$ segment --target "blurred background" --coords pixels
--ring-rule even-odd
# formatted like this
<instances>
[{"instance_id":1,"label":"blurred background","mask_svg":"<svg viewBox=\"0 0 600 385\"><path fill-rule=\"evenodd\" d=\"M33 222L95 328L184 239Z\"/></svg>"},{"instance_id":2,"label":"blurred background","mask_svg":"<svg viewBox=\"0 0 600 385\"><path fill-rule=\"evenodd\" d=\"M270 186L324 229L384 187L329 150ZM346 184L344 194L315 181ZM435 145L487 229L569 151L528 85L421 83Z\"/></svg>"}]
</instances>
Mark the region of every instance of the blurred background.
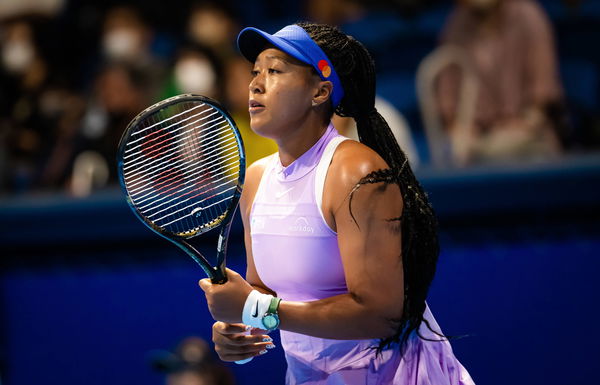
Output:
<instances>
[{"instance_id":1,"label":"blurred background","mask_svg":"<svg viewBox=\"0 0 600 385\"><path fill-rule=\"evenodd\" d=\"M378 80L377 109L385 116L439 214L442 253L428 303L446 334L466 336L453 342L454 351L478 384L588 384L599 356L593 322L598 316L600 253L600 51L595 47L600 36L600 0L303 0L256 1L133 0L0 0L0 383L11 385L50 384L251 384L284 382L285 361L279 348L245 366L220 364L209 343L212 321L197 282L204 275L191 259L139 223L127 206L116 182L116 146L129 120L155 101L187 91L207 95L224 102L240 127L250 162L277 150L274 143L253 134L248 125L247 96L250 66L235 50L235 36L246 25L273 32L294 21L309 20L334 24L364 43L375 58ZM230 240L228 265L239 272L245 269L241 224L236 219ZM352 121L336 118L336 127L348 136L356 136ZM215 239L209 235L202 238L208 254L214 251Z\"/></svg>"}]
</instances>

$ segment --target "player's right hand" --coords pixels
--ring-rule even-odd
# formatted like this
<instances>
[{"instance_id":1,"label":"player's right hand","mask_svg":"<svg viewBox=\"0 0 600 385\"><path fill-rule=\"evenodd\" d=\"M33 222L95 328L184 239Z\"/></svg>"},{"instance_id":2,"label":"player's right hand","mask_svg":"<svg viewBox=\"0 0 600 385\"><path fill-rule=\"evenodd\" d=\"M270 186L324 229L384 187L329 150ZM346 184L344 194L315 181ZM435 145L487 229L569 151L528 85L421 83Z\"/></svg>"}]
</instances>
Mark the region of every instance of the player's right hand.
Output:
<instances>
[{"instance_id":1,"label":"player's right hand","mask_svg":"<svg viewBox=\"0 0 600 385\"><path fill-rule=\"evenodd\" d=\"M212 333L212 340L215 345L215 350L221 360L230 362L233 361L238 361L264 354L270 349L275 347L271 338L267 335L265 330L259 329L249 329L246 325L239 323L232 324L218 321L213 324ZM247 333L251 330L250 334Z\"/></svg>"}]
</instances>

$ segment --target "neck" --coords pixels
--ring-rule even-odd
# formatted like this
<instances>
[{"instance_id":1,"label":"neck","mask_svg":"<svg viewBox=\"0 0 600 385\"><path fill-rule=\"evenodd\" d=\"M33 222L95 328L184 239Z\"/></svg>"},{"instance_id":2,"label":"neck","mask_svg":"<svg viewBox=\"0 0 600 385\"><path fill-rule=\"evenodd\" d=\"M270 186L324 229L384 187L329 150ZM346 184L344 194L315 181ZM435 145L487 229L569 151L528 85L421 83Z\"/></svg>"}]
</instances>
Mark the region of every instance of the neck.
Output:
<instances>
[{"instance_id":1,"label":"neck","mask_svg":"<svg viewBox=\"0 0 600 385\"><path fill-rule=\"evenodd\" d=\"M328 122L324 122L321 115L312 114L294 129L288 131L285 137L275 139L279 149L279 155L281 163L284 167L288 166L313 146L321 137L325 132L328 126Z\"/></svg>"}]
</instances>

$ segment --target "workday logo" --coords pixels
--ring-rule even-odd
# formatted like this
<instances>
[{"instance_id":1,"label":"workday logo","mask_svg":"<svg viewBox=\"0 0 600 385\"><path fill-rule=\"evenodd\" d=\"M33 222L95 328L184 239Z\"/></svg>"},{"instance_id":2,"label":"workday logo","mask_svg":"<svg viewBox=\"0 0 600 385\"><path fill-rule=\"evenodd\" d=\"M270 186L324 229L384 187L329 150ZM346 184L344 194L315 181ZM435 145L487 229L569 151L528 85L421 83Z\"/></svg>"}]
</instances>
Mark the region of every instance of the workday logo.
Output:
<instances>
[{"instance_id":1,"label":"workday logo","mask_svg":"<svg viewBox=\"0 0 600 385\"><path fill-rule=\"evenodd\" d=\"M295 232L314 233L314 227L310 226L306 218L302 217L298 217L294 222L294 224L289 227L289 230Z\"/></svg>"}]
</instances>

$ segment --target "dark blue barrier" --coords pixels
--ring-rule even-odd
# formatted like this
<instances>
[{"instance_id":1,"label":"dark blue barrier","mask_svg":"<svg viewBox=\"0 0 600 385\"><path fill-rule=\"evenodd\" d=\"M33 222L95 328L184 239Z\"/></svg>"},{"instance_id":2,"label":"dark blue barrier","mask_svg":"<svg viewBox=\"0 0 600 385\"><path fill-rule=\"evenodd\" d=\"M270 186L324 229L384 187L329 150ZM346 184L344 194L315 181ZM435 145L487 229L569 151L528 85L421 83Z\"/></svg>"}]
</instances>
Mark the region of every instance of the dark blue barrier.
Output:
<instances>
[{"instance_id":1,"label":"dark blue barrier","mask_svg":"<svg viewBox=\"0 0 600 385\"><path fill-rule=\"evenodd\" d=\"M511 168L432 171L422 170L419 175L440 216L442 252L429 303L444 331L451 335L469 335L453 342L454 351L479 384L585 384L595 376L596 347L600 341L591 324L597 317L600 234L597 217L600 206L600 158L585 157L558 164ZM152 371L146 357L152 349L171 348L184 336L197 335L209 339L212 322L197 282L203 276L201 270L179 250L141 225L115 189L80 200L53 195L5 199L0 203L1 297L0 372L4 385L54 384L161 384L162 376ZM283 383L285 365L280 348L244 366L231 365L240 384ZM245 268L239 221L233 228L228 264L239 272ZM214 239L208 236L206 250L214 248Z\"/></svg>"}]
</instances>

